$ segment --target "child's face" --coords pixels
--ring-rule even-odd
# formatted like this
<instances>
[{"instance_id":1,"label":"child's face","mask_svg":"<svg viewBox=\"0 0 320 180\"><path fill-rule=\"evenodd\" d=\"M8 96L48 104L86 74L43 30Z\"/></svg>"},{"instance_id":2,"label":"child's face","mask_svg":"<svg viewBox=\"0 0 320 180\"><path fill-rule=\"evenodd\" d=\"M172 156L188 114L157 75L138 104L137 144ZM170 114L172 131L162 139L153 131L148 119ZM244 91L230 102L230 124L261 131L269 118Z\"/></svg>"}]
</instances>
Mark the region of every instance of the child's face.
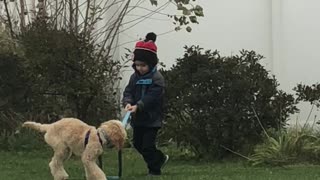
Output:
<instances>
[{"instance_id":1,"label":"child's face","mask_svg":"<svg viewBox=\"0 0 320 180\"><path fill-rule=\"evenodd\" d=\"M149 72L149 66L145 63L141 61L136 60L134 63L137 71L138 71L140 75L143 75Z\"/></svg>"}]
</instances>

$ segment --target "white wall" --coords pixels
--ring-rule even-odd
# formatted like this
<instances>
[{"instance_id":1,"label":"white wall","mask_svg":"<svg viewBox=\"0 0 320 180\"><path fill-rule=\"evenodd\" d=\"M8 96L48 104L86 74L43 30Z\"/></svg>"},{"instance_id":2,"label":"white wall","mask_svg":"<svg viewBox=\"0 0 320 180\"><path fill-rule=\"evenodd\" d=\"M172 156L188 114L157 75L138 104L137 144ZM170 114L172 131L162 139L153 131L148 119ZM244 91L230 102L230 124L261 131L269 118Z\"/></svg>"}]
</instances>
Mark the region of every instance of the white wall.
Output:
<instances>
[{"instance_id":1,"label":"white wall","mask_svg":"<svg viewBox=\"0 0 320 180\"><path fill-rule=\"evenodd\" d=\"M292 88L299 82L310 84L318 82L320 77L320 73L318 69L320 65L320 53L317 53L320 42L320 1L316 0L198 0L198 3L204 7L205 13L205 17L200 20L200 24L193 26L193 33L188 33L183 30L179 32L172 32L158 37L157 43L159 51L158 53L160 60L170 67L171 65L175 63L175 59L183 55L183 45L199 45L206 49L216 49L220 51L222 55L236 54L242 49L253 50L267 57L263 62L268 70L275 74L280 83L280 88L290 93L293 93ZM175 27L162 15L155 15L151 18L157 18L144 21L127 31L120 37L120 44L140 38L143 38L147 32L153 31L158 34L169 31ZM305 120L308 115L310 107L306 103L300 106L302 112L299 116L301 123ZM123 47L134 48L134 42L121 46ZM169 6L165 12L175 12L174 7ZM137 10L134 14L146 14L145 10ZM127 78L131 71L124 73ZM296 116L291 116L295 122Z\"/></svg>"},{"instance_id":2,"label":"white wall","mask_svg":"<svg viewBox=\"0 0 320 180\"><path fill-rule=\"evenodd\" d=\"M284 72L277 72L282 82L282 87L287 90L291 90L297 83L301 82L310 84L319 81L320 75L318 68L320 64L320 54L318 52L320 48L319 44L320 40L319 31L320 33L320 21L316 21L320 18L320 1L314 0L309 0L305 1L301 0L282 0L282 27L282 46L280 59L274 59L274 61L280 61L279 66L283 67Z\"/></svg>"},{"instance_id":3,"label":"white wall","mask_svg":"<svg viewBox=\"0 0 320 180\"><path fill-rule=\"evenodd\" d=\"M271 64L270 64L271 50L271 14L270 9L271 5L270 0L198 0L198 3L204 7L205 13L205 17L200 19L200 25L194 25L192 33L188 33L184 30L177 32L173 32L159 36L157 41L159 58L169 66L171 66L175 61L175 59L182 56L184 51L183 46L186 45L199 45L206 49L217 49L224 55L237 54L242 49L254 50L262 54L267 58L266 63L270 69ZM126 33L128 34L123 36L122 42L126 42L130 39L134 40L134 38L144 37L146 33L153 31L158 34L172 30L174 27L170 20L162 21L150 19L139 24ZM167 12L172 13L176 12L173 6L169 6ZM152 18L157 18L166 19L166 17L162 15L156 15ZM144 10L139 10L133 14L142 14L147 12ZM125 47L133 48L134 43L125 45ZM150 6L148 1L144 6ZM131 38L126 37L130 34Z\"/></svg>"},{"instance_id":4,"label":"white wall","mask_svg":"<svg viewBox=\"0 0 320 180\"><path fill-rule=\"evenodd\" d=\"M162 35L162 33L174 30L174 26L171 20L164 15L155 14L152 18L144 21L138 24L129 30L125 31L120 38L120 45L132 41L131 43L126 44L121 47L123 51L119 54L124 54L124 47L132 49L136 39L143 38L145 34L152 31L159 34L157 41L158 49L158 55L161 61L165 63L169 69L174 64L176 59L183 56L184 51L183 47L186 45L199 45L206 49L211 49L220 51L222 55L238 54L241 49L255 50L267 58L262 61L270 71L272 63L271 58L272 54L271 35L271 5L270 0L198 0L197 2L204 8L205 14L204 18L199 19L200 24L192 26L193 30L190 34L184 30L177 32L172 32ZM162 12L171 14L176 13L176 7L170 5ZM138 9L129 14L140 15L146 14L149 12L142 9ZM132 71L128 71L124 73L124 81L126 81ZM130 16L124 21L127 22L135 18ZM150 8L149 0L143 6ZM132 23L122 28L127 29ZM156 7L151 8L156 10ZM162 5L160 3L158 7Z\"/></svg>"},{"instance_id":5,"label":"white wall","mask_svg":"<svg viewBox=\"0 0 320 180\"><path fill-rule=\"evenodd\" d=\"M278 26L274 28L278 34L274 41L278 47L273 47L278 53L273 60L275 73L277 78L280 82L280 87L288 92L293 93L292 89L299 83L310 84L316 83L320 81L320 73L319 69L320 65L320 54L318 52L320 48L320 38L319 34L320 30L320 11L320 1L314 0L275 0L278 8L277 16L273 18L278 22ZM300 114L292 117L294 122L298 118L301 123L305 122L308 116L311 106L307 103L302 103L298 106L301 110ZM309 121L313 121L315 115L320 115L318 111L313 111Z\"/></svg>"}]
</instances>

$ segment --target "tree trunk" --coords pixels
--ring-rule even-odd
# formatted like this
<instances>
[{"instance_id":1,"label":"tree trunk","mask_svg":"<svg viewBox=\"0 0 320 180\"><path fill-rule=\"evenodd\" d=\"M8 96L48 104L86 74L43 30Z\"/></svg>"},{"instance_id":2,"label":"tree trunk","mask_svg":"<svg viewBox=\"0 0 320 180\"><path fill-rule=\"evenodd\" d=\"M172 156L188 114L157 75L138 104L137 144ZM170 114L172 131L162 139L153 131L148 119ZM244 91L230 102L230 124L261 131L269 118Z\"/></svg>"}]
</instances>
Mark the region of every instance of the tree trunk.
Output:
<instances>
[{"instance_id":1,"label":"tree trunk","mask_svg":"<svg viewBox=\"0 0 320 180\"><path fill-rule=\"evenodd\" d=\"M25 30L25 11L26 13L25 8L25 4L24 0L20 0L20 10L21 8L20 15L20 28L22 32Z\"/></svg>"}]
</instances>

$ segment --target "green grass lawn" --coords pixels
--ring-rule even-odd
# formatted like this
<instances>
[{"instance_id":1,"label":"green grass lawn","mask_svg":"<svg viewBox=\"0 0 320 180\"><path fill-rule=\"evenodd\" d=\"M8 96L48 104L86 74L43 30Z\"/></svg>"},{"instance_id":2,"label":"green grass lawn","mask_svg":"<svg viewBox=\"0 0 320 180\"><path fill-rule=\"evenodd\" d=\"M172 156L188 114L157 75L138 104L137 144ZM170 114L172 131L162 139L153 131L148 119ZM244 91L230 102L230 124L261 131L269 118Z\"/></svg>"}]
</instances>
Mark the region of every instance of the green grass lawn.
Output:
<instances>
[{"instance_id":1,"label":"green grass lawn","mask_svg":"<svg viewBox=\"0 0 320 180\"><path fill-rule=\"evenodd\" d=\"M123 159L124 167L122 179L126 180L135 179L139 180L148 179L157 179L162 180L166 179L179 180L248 180L320 180L320 166L304 165L300 165L285 167L276 167L272 168L262 167L252 167L243 162L211 163L203 163L191 161L178 160L177 158L172 158L163 171L163 175L160 177L146 177L147 170L141 158L134 150L126 149L123 154ZM50 161L52 152L49 151L45 152L0 152L0 180L48 180L52 179L48 166L48 162ZM67 161L65 167L70 176L70 179L83 179L84 175L82 165L78 158L72 157ZM107 175L117 175L117 156L115 152L111 151L107 151L104 155L103 159L104 165L104 170Z\"/></svg>"}]
</instances>

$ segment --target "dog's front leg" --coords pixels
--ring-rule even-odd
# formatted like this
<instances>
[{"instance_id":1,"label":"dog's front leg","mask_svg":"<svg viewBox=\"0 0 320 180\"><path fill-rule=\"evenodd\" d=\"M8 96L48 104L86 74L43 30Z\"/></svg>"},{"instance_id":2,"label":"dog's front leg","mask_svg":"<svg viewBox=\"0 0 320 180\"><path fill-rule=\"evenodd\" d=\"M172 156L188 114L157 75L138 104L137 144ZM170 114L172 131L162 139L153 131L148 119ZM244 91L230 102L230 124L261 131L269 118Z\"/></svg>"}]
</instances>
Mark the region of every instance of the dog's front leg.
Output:
<instances>
[{"instance_id":1,"label":"dog's front leg","mask_svg":"<svg viewBox=\"0 0 320 180\"><path fill-rule=\"evenodd\" d=\"M106 176L102 170L99 167L96 163L96 158L92 157L93 156L86 153L85 152L82 156L82 160L85 170L87 180L107 180Z\"/></svg>"}]
</instances>

